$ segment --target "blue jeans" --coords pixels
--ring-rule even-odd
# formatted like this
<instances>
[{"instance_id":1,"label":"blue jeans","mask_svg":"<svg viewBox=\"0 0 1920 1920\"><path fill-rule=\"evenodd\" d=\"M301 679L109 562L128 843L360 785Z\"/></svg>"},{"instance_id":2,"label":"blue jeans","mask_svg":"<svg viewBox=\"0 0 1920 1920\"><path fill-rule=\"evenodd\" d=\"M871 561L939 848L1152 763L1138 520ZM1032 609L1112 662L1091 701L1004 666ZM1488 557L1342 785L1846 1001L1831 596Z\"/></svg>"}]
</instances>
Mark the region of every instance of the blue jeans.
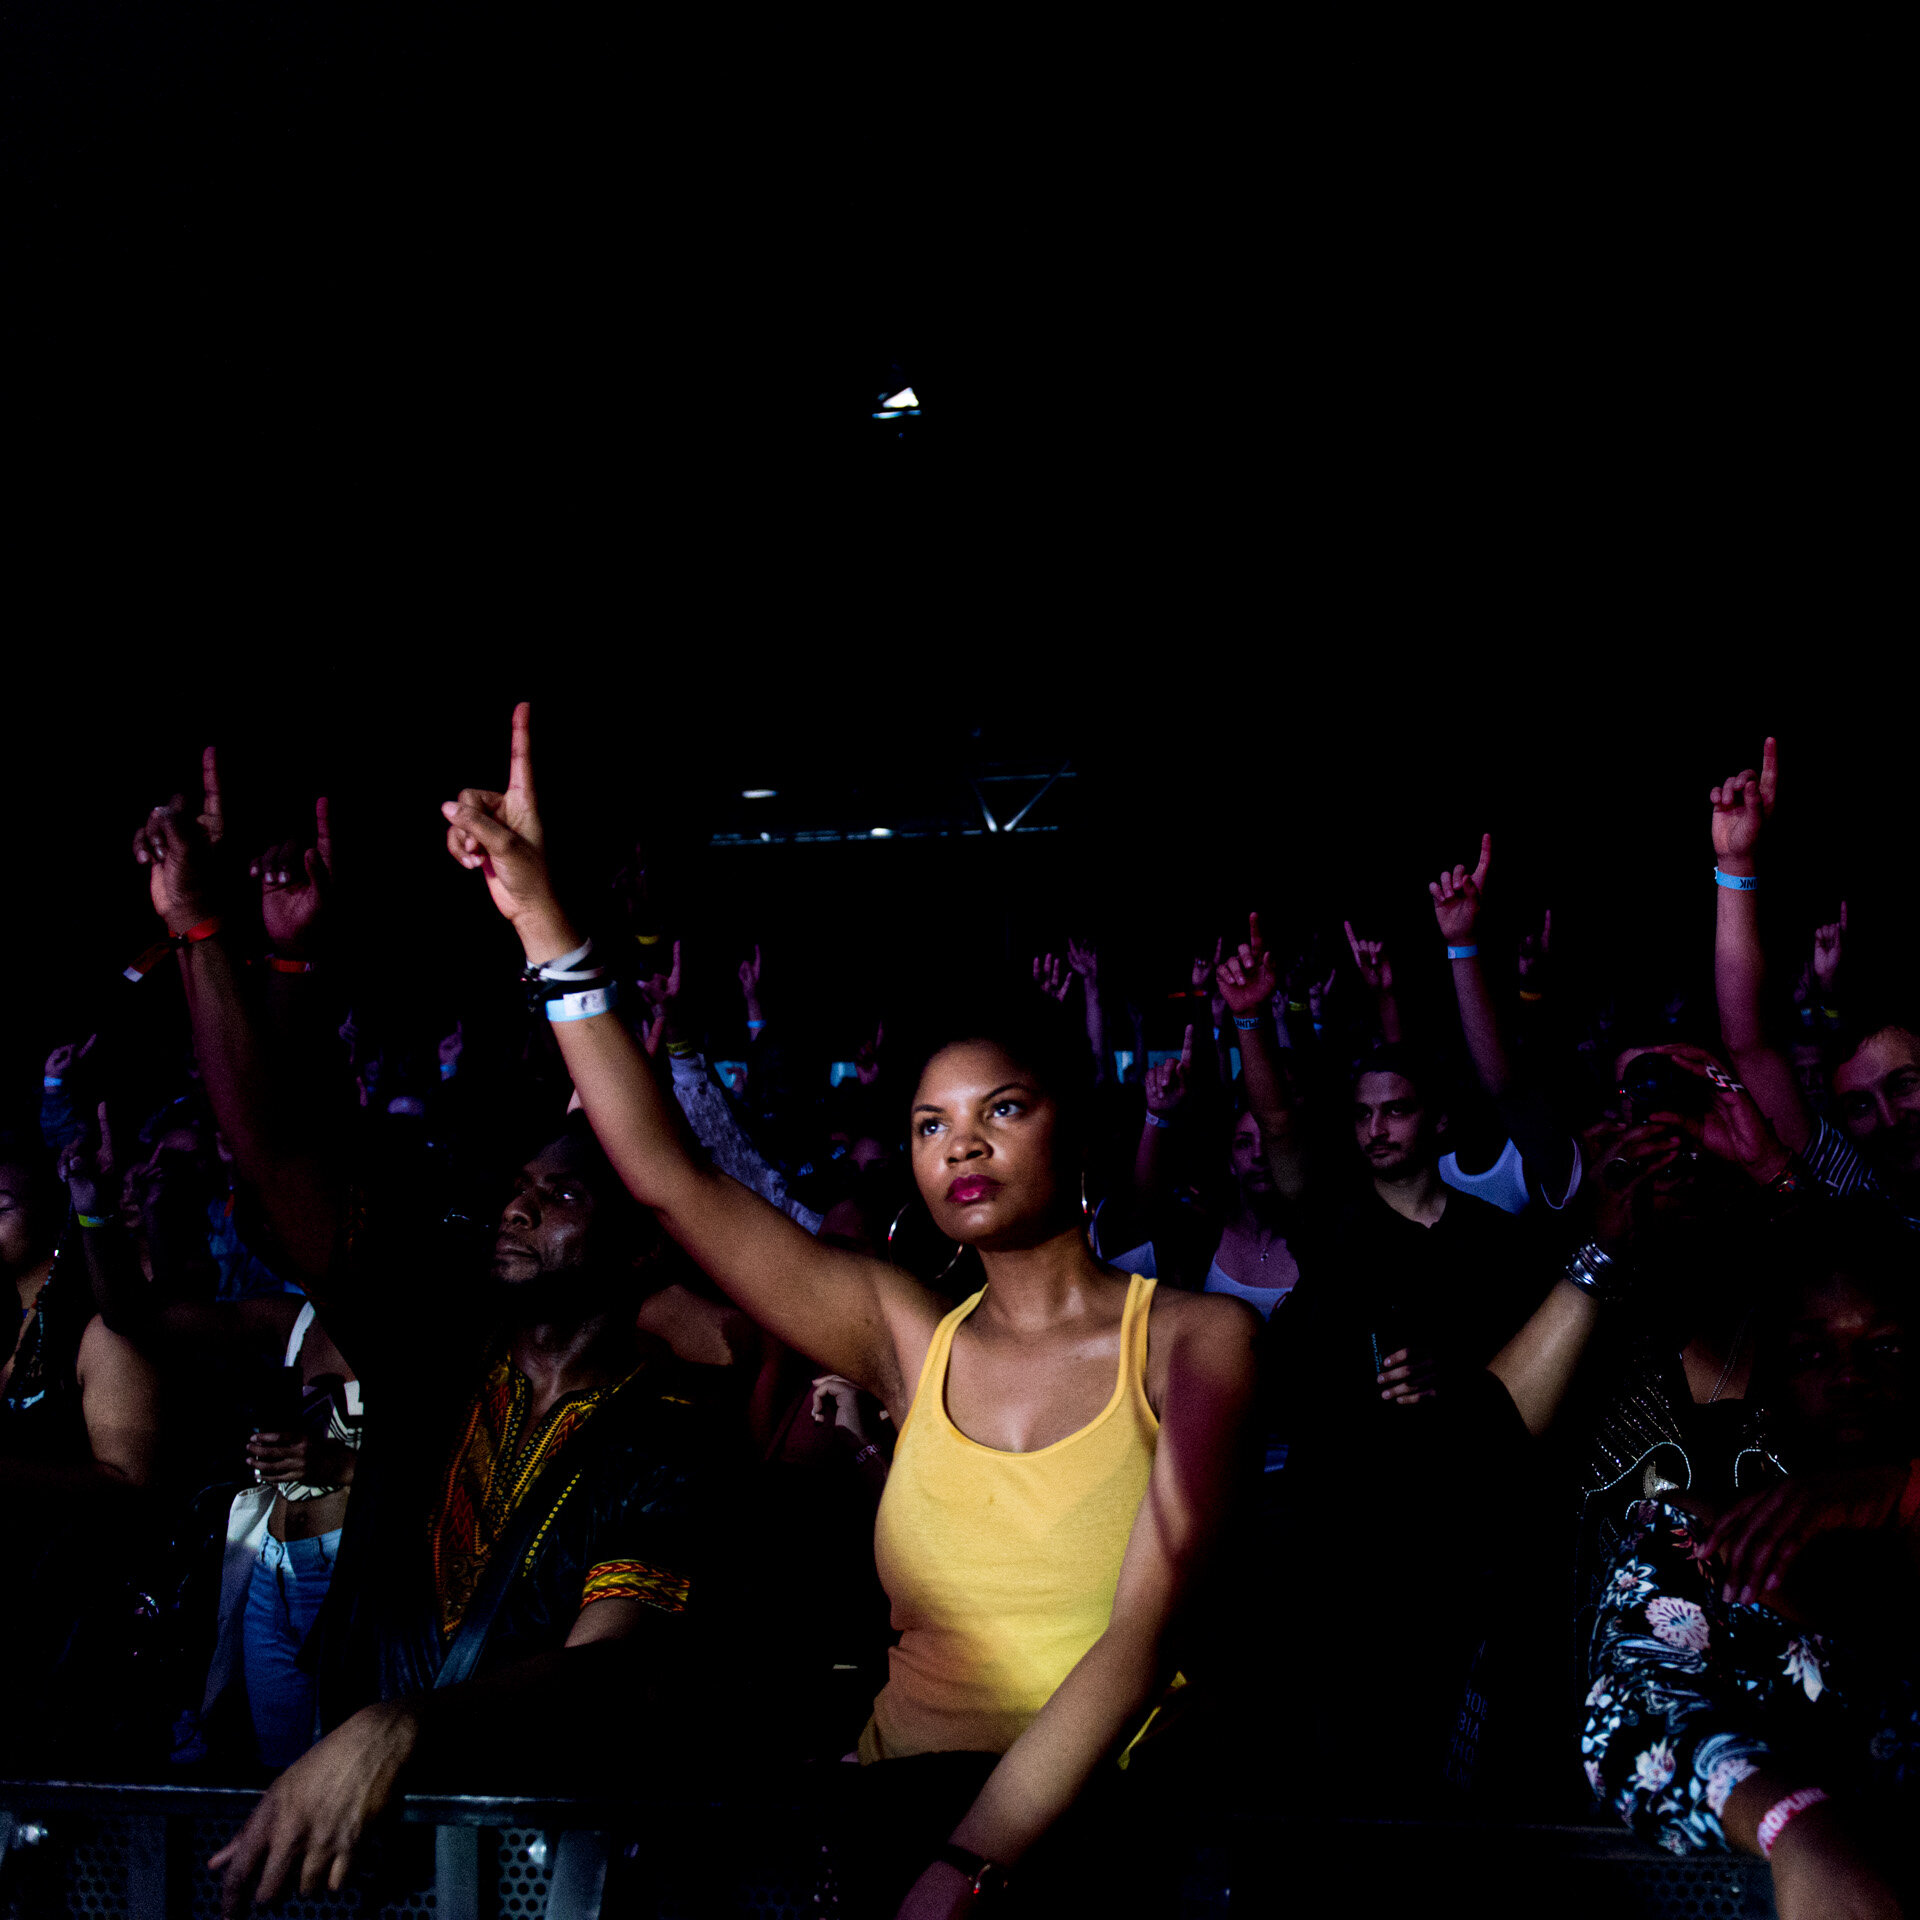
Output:
<instances>
[{"instance_id":1,"label":"blue jeans","mask_svg":"<svg viewBox=\"0 0 1920 1920\"><path fill-rule=\"evenodd\" d=\"M295 1663L328 1589L342 1531L336 1529L316 1537L282 1542L266 1535L252 1572L245 1607L243 1648L245 1682L260 1760L269 1767L284 1768L313 1746L317 1733L314 1679L299 1670Z\"/></svg>"}]
</instances>

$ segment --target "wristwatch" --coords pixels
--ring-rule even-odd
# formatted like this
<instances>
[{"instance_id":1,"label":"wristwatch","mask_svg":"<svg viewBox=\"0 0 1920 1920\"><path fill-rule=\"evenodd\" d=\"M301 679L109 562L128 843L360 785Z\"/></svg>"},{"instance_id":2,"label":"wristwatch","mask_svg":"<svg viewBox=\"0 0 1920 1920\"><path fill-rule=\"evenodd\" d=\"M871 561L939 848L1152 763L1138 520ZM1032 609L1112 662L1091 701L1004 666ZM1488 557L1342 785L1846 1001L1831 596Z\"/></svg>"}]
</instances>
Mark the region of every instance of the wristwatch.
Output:
<instances>
[{"instance_id":1,"label":"wristwatch","mask_svg":"<svg viewBox=\"0 0 1920 1920\"><path fill-rule=\"evenodd\" d=\"M937 1859L956 1868L967 1877L977 1900L983 1903L997 1899L1006 1893L1009 1883L1009 1871L970 1850L950 1842L938 1849Z\"/></svg>"}]
</instances>

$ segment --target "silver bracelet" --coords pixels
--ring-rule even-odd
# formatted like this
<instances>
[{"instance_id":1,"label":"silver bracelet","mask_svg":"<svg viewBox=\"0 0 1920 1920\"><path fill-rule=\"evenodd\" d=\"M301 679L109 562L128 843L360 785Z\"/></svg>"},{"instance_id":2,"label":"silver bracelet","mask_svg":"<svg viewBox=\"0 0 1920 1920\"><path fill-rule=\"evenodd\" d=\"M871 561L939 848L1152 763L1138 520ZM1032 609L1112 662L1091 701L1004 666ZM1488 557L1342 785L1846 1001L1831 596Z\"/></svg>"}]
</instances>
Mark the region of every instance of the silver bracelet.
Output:
<instances>
[{"instance_id":1,"label":"silver bracelet","mask_svg":"<svg viewBox=\"0 0 1920 1920\"><path fill-rule=\"evenodd\" d=\"M1617 1301L1625 1291L1625 1273L1613 1256L1595 1242L1589 1242L1575 1251L1561 1276L1585 1292L1599 1305L1604 1306Z\"/></svg>"}]
</instances>

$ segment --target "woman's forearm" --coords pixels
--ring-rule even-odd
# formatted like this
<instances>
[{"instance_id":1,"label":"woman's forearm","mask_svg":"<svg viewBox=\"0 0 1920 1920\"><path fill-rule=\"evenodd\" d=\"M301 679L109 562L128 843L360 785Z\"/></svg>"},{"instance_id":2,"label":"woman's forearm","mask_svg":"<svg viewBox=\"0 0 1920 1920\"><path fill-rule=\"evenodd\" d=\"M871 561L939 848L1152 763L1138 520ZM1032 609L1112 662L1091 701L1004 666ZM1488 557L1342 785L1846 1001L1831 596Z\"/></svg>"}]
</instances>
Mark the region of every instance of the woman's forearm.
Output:
<instances>
[{"instance_id":1,"label":"woman's forearm","mask_svg":"<svg viewBox=\"0 0 1920 1920\"><path fill-rule=\"evenodd\" d=\"M1599 1309L1591 1295L1569 1281L1562 1279L1503 1349L1487 1365L1505 1387L1530 1434L1537 1437L1547 1431L1559 1411L1597 1325Z\"/></svg>"},{"instance_id":2,"label":"woman's forearm","mask_svg":"<svg viewBox=\"0 0 1920 1920\"><path fill-rule=\"evenodd\" d=\"M951 1836L954 1843L1001 1865L1012 1867L1073 1803L1130 1723L1150 1701L1158 1674L1158 1645L1150 1636L1111 1625L1073 1668L1036 1717L1006 1753Z\"/></svg>"}]
</instances>

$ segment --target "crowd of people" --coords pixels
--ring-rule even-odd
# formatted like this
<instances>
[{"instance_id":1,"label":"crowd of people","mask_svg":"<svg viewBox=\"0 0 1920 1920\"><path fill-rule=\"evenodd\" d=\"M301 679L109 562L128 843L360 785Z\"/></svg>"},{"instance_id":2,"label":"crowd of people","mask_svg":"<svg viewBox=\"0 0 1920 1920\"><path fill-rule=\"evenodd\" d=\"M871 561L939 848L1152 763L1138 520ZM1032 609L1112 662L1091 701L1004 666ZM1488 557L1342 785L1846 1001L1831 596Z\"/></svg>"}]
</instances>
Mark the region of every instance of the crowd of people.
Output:
<instances>
[{"instance_id":1,"label":"crowd of people","mask_svg":"<svg viewBox=\"0 0 1920 1920\"><path fill-rule=\"evenodd\" d=\"M1177 1045L1114 1051L1095 942L887 1013L831 1073L758 948L738 958L738 1018L696 1024L678 930L630 874L602 912L555 890L521 706L502 790L468 787L441 809L448 854L489 896L524 951L520 1023L390 1033L346 1004L328 802L307 842L237 850L211 748L200 802L155 806L132 838L156 942L127 968L146 1032L66 1036L0 1147L0 1259L19 1296L18 1332L0 1374L0 1481L12 1510L1 1610L15 1658L6 1773L262 1783L257 1811L216 1859L231 1907L347 1880L410 1785L656 1795L665 1784L811 1781L823 1834L820 1910L873 1916L1172 1911L1183 1852L1219 1807L1332 1817L1624 1822L1661 1847L1765 1857L1783 1920L1899 1915L1915 1878L1898 1845L1920 1784L1920 1435L1909 1343L1920 1226L1920 1007L1858 993L1849 922L1769 932L1794 965L1769 987L1759 901L1780 774L1774 744L1674 829L1714 856L1713 1005L1574 1005L1547 918L1502 953L1487 936L1493 841L1428 886L1458 1017L1423 1023L1396 993L1395 955L1363 929L1222 928L1174 981Z\"/></svg>"}]
</instances>

